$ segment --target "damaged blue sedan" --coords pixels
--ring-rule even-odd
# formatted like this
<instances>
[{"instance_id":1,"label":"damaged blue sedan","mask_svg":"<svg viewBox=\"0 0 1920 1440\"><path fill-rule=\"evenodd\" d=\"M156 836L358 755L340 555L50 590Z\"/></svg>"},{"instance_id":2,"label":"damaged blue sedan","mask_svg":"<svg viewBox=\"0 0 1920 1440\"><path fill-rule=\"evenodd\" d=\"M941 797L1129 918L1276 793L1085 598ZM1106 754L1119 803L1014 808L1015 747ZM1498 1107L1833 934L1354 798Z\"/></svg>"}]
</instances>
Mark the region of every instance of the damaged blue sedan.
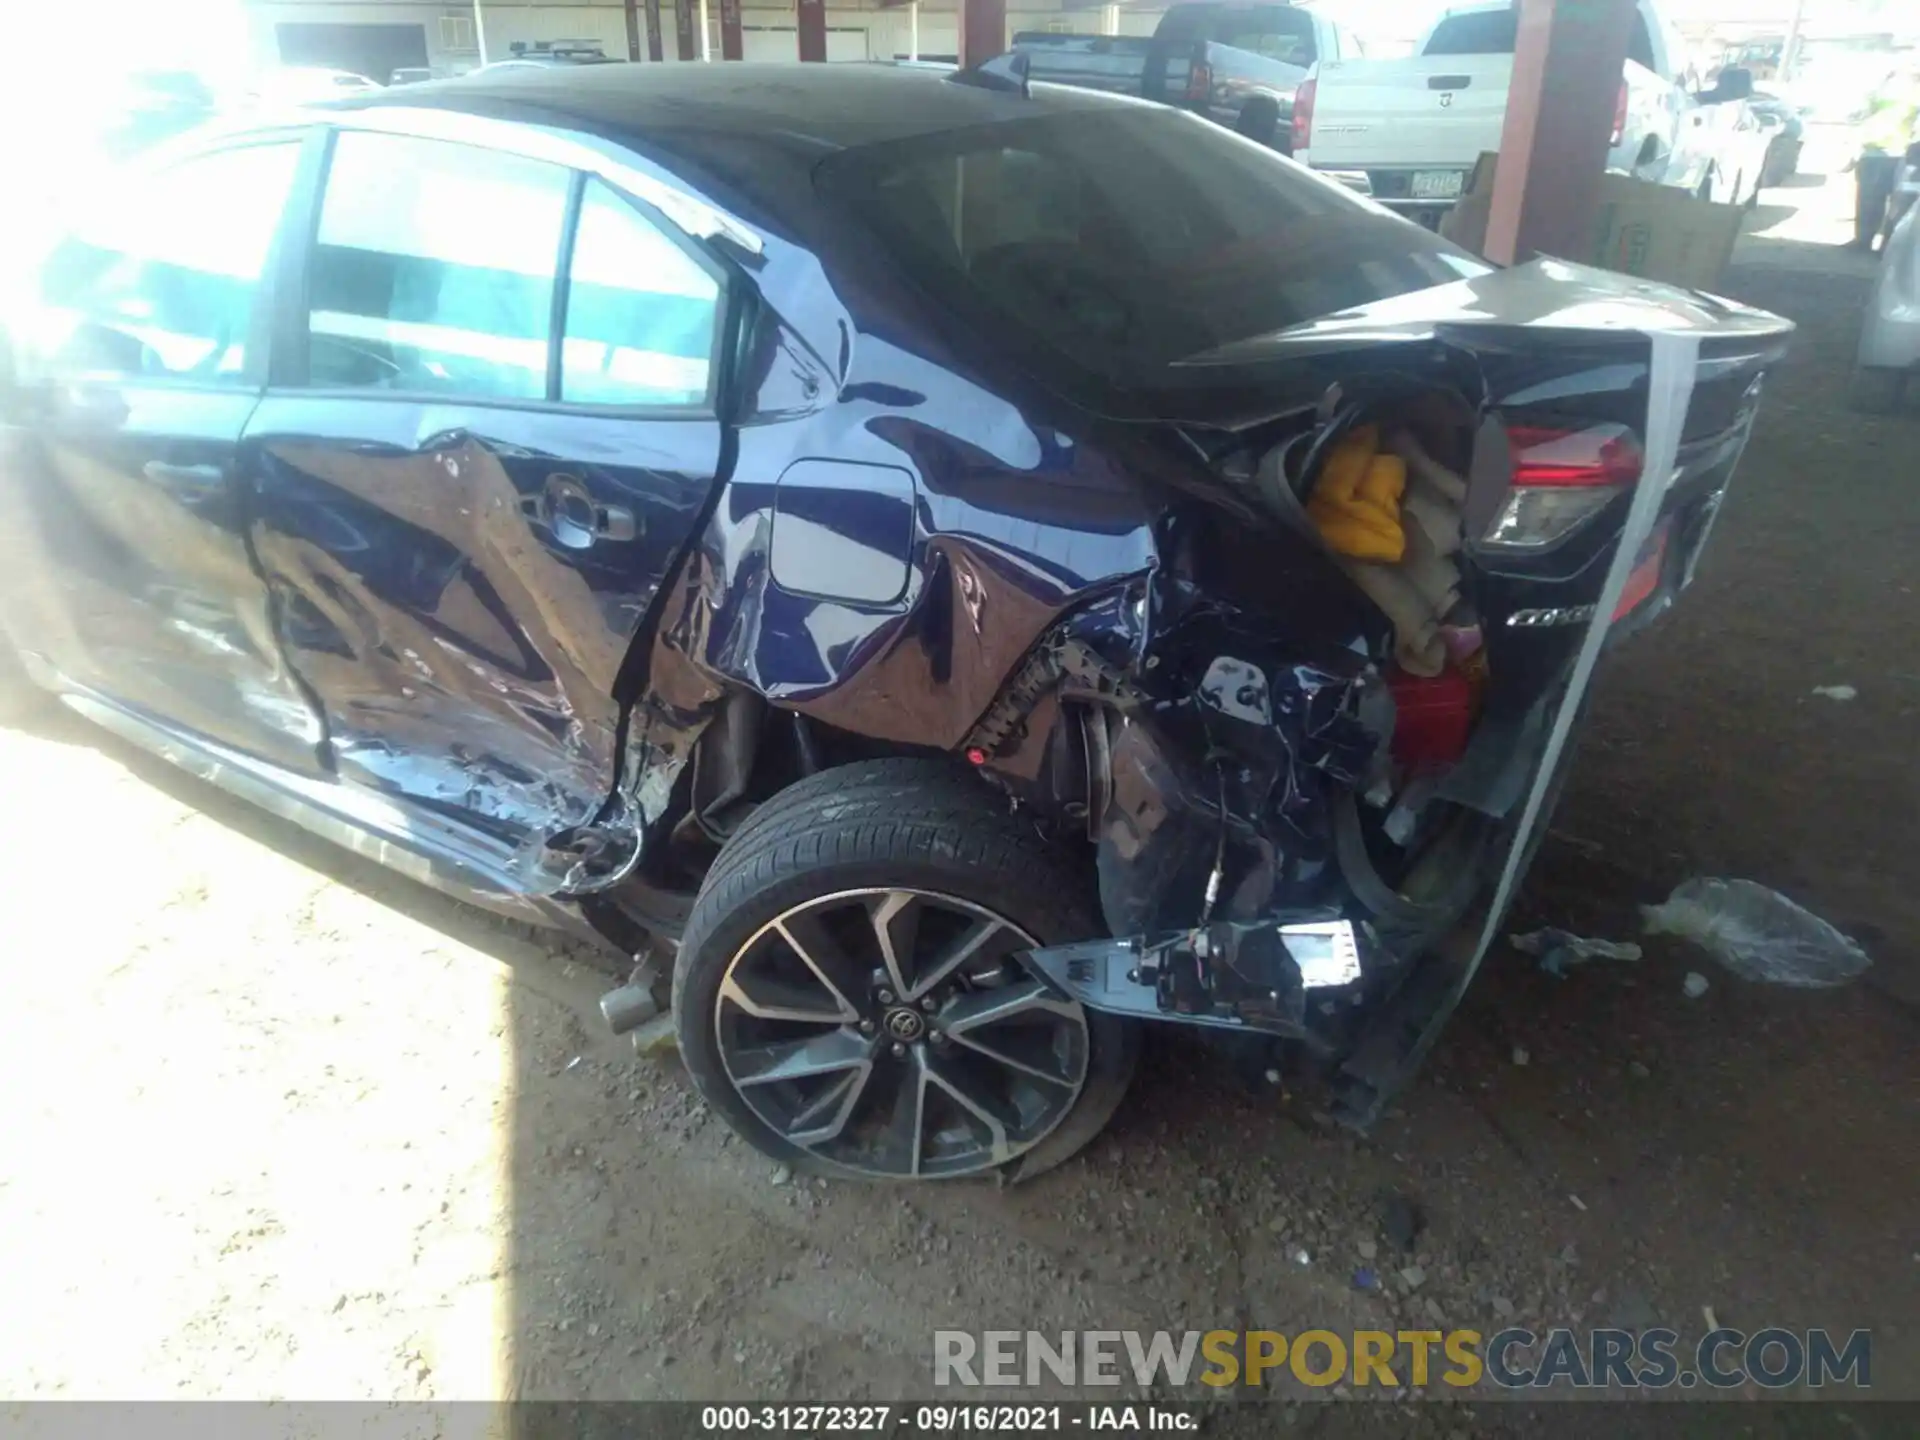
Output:
<instances>
[{"instance_id":1,"label":"damaged blue sedan","mask_svg":"<svg viewBox=\"0 0 1920 1440\"><path fill-rule=\"evenodd\" d=\"M643 963L606 1007L619 1028L666 1007L699 1090L758 1149L804 1169L881 1178L1035 1174L1086 1145L1122 1101L1144 1022L1197 1025L1311 1064L1361 1125L1414 1069L1479 960L1474 948L1541 833L1597 646L1665 609L1690 580L1788 327L1739 305L1546 260L1500 271L1258 146L1177 111L982 71L727 64L489 73L202 136L146 162L70 222L8 324L0 403L4 630L29 675L88 718L288 818L492 910L590 934Z\"/></svg>"}]
</instances>

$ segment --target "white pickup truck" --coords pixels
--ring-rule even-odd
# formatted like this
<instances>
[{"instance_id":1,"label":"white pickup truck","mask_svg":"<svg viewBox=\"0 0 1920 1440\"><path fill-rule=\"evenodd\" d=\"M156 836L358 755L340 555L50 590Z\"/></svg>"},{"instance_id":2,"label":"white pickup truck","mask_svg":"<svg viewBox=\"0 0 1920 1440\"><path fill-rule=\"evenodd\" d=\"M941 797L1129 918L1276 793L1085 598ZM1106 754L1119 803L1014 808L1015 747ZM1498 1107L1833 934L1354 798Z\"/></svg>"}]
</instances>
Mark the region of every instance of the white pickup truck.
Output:
<instances>
[{"instance_id":1,"label":"white pickup truck","mask_svg":"<svg viewBox=\"0 0 1920 1440\"><path fill-rule=\"evenodd\" d=\"M1512 0L1485 0L1445 11L1409 58L1390 60L1324 60L1297 93L1293 113L1293 156L1428 224L1458 198L1479 155L1499 148L1512 70L1517 22ZM1765 141L1755 117L1742 102L1752 83L1747 71L1724 77L1718 91L1692 95L1680 40L1648 0L1638 0L1613 126L1607 168L1617 173L1681 187L1707 198L1740 204L1758 190Z\"/></svg>"}]
</instances>

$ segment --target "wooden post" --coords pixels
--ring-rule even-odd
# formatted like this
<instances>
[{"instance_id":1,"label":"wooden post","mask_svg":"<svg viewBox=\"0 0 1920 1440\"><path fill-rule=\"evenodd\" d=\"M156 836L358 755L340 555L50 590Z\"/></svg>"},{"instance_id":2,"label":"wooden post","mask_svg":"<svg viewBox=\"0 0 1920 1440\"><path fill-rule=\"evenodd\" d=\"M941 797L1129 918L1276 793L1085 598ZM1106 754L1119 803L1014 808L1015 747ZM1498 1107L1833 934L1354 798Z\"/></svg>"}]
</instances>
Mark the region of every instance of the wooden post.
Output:
<instances>
[{"instance_id":1,"label":"wooden post","mask_svg":"<svg viewBox=\"0 0 1920 1440\"><path fill-rule=\"evenodd\" d=\"M675 0L675 16L678 60L691 62L699 57L695 39L695 11L701 0Z\"/></svg>"},{"instance_id":2,"label":"wooden post","mask_svg":"<svg viewBox=\"0 0 1920 1440\"><path fill-rule=\"evenodd\" d=\"M964 68L972 68L1005 52L1006 46L1006 0L959 0L959 65Z\"/></svg>"},{"instance_id":3,"label":"wooden post","mask_svg":"<svg viewBox=\"0 0 1920 1440\"><path fill-rule=\"evenodd\" d=\"M658 63L664 59L662 24L660 0L644 0L646 28L647 59Z\"/></svg>"},{"instance_id":4,"label":"wooden post","mask_svg":"<svg viewBox=\"0 0 1920 1440\"><path fill-rule=\"evenodd\" d=\"M827 57L824 0L796 0L796 20L798 40L798 59L803 62L824 62Z\"/></svg>"},{"instance_id":5,"label":"wooden post","mask_svg":"<svg viewBox=\"0 0 1920 1440\"><path fill-rule=\"evenodd\" d=\"M1598 208L1598 186L1606 167L1609 140L1635 13L1635 0L1517 0L1518 35L1500 147L1500 160L1489 213L1484 253L1499 264L1519 263L1544 253L1581 261L1589 257Z\"/></svg>"},{"instance_id":6,"label":"wooden post","mask_svg":"<svg viewBox=\"0 0 1920 1440\"><path fill-rule=\"evenodd\" d=\"M738 61L744 58L743 32L740 0L720 0L720 23L721 55L722 61Z\"/></svg>"}]
</instances>

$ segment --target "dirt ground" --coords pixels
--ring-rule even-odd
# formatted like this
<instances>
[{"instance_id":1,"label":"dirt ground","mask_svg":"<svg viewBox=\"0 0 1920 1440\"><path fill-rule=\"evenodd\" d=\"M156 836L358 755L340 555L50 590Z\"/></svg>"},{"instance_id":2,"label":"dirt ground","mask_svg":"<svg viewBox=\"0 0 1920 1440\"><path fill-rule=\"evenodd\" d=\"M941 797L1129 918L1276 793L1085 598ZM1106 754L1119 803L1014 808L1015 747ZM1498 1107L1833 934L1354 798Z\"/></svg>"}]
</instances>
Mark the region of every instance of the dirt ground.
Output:
<instances>
[{"instance_id":1,"label":"dirt ground","mask_svg":"<svg viewBox=\"0 0 1920 1440\"><path fill-rule=\"evenodd\" d=\"M1497 955L1417 1084L1370 1138L1333 1131L1306 1096L1253 1093L1206 1052L1162 1035L1112 1129L1080 1160L1026 1187L873 1188L788 1181L708 1118L675 1064L639 1061L601 1030L593 1005L606 979L581 957L390 876L60 717L0 736L0 914L9 1002L0 1013L1 1395L12 1397L925 1398L933 1329L1205 1328L1527 1323L1647 1324L1872 1328L1876 1393L1920 1398L1920 1248L1914 1166L1920 1151L1919 631L1920 488L1914 482L1920 415L1863 421L1840 404L1871 263L1837 253L1845 180L1768 193L1727 290L1800 322L1694 592L1607 668L1576 776L1516 919L1623 938L1637 930L1636 909L1690 875L1744 876L1785 891L1863 941L1876 964L1850 988L1809 992L1741 983L1675 942L1652 941L1644 963L1587 966L1560 981ZM1449 1436L1488 1410L1402 1404L1398 1419ZM1380 1230L1396 1199L1422 1221L1407 1251ZM1698 1000L1681 992L1689 969L1712 981ZM1810 693L1832 683L1858 688L1848 703ZM1361 1264L1387 1278L1378 1290L1355 1289Z\"/></svg>"}]
</instances>

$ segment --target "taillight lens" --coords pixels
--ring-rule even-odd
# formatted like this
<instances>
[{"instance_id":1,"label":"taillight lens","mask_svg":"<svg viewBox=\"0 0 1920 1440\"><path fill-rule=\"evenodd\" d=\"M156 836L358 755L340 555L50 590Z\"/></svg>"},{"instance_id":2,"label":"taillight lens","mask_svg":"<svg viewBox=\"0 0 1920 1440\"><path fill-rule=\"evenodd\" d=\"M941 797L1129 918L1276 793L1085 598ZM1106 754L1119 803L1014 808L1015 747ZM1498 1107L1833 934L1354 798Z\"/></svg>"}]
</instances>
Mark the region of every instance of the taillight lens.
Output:
<instances>
[{"instance_id":1,"label":"taillight lens","mask_svg":"<svg viewBox=\"0 0 1920 1440\"><path fill-rule=\"evenodd\" d=\"M1633 433L1618 425L1599 425L1576 431L1545 427L1516 425L1506 428L1513 461L1513 483L1517 486L1608 486L1632 483L1643 469L1643 454Z\"/></svg>"},{"instance_id":2,"label":"taillight lens","mask_svg":"<svg viewBox=\"0 0 1920 1440\"><path fill-rule=\"evenodd\" d=\"M1317 80L1310 77L1301 83L1296 92L1293 105L1291 125L1291 148L1296 154L1306 150L1310 146L1313 112Z\"/></svg>"},{"instance_id":3,"label":"taillight lens","mask_svg":"<svg viewBox=\"0 0 1920 1440\"><path fill-rule=\"evenodd\" d=\"M1632 432L1618 425L1601 425L1575 430L1514 424L1507 429L1512 462L1512 483L1506 500L1484 533L1484 544L1521 549L1536 549L1558 542L1580 526L1641 475L1643 454Z\"/></svg>"},{"instance_id":4,"label":"taillight lens","mask_svg":"<svg viewBox=\"0 0 1920 1440\"><path fill-rule=\"evenodd\" d=\"M1618 145L1624 136L1628 117L1629 103L1629 86L1624 79L1618 87L1610 145Z\"/></svg>"},{"instance_id":5,"label":"taillight lens","mask_svg":"<svg viewBox=\"0 0 1920 1440\"><path fill-rule=\"evenodd\" d=\"M1188 84L1185 98L1192 102L1207 101L1210 97L1213 84L1210 66L1203 61L1195 59L1190 68Z\"/></svg>"}]
</instances>

